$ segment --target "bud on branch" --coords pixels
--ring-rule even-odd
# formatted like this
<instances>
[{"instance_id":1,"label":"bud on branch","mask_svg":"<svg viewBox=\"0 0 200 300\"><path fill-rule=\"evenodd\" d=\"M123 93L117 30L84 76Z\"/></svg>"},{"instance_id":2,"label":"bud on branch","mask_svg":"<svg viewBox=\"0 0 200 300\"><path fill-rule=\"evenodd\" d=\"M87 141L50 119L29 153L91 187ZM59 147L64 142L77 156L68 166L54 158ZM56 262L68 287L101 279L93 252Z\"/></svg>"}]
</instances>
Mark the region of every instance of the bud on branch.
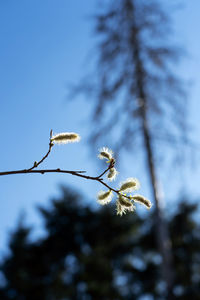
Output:
<instances>
[{"instance_id":1,"label":"bud on branch","mask_svg":"<svg viewBox=\"0 0 200 300\"><path fill-rule=\"evenodd\" d=\"M34 162L31 168L19 170L12 171L8 171L0 172L0 176L21 174L40 173L38 174L53 173L64 173L69 174L80 177L85 179L94 180L105 186L108 190L99 192L97 198L97 202L102 205L106 205L111 201L113 197L113 193L117 194L116 206L117 214L122 215L128 211L133 212L135 208L134 203L139 203L144 205L148 209L150 209L152 205L150 201L144 197L140 195L129 195L125 194L139 189L140 185L139 181L135 178L129 178L122 182L119 189L115 189L110 186L103 180L103 177L106 173L107 180L111 181L115 180L119 172L115 168L115 162L114 154L112 150L106 147L99 149L98 158L108 160L105 162L109 163L108 167L98 176L90 176L83 174L86 171L75 171L63 170L59 168L55 169L36 169L49 155L52 149L55 144L64 144L76 142L80 142L80 138L79 134L72 132L66 132L53 135L52 129L50 132L49 147L47 153L43 156L41 160Z\"/></svg>"}]
</instances>

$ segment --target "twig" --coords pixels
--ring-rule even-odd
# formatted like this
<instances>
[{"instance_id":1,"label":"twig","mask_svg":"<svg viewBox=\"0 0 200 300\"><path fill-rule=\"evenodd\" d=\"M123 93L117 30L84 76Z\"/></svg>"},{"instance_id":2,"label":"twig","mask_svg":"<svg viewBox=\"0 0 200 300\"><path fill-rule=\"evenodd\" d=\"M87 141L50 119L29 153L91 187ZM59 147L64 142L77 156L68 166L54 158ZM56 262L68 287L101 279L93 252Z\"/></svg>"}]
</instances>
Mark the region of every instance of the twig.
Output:
<instances>
[{"instance_id":1,"label":"twig","mask_svg":"<svg viewBox=\"0 0 200 300\"><path fill-rule=\"evenodd\" d=\"M35 161L32 167L26 170L29 171L30 171L37 167L47 158L50 153L52 148L54 145L51 140L53 131L52 130L51 128L50 135L49 148L47 153L46 154L39 162Z\"/></svg>"},{"instance_id":2,"label":"twig","mask_svg":"<svg viewBox=\"0 0 200 300\"><path fill-rule=\"evenodd\" d=\"M69 174L80 177L85 179L92 180L96 181L100 183L106 187L119 195L120 193L118 190L114 189L108 185L108 184L103 181L102 176L110 169L110 165L103 173L98 176L92 176L84 175L85 171L79 171L63 170L59 168L55 169L44 169L36 170L26 169L11 171L0 172L0 176L10 175L23 174L36 174L55 173L60 173ZM124 195L123 196L129 199L130 201L130 199L128 196Z\"/></svg>"},{"instance_id":3,"label":"twig","mask_svg":"<svg viewBox=\"0 0 200 300\"><path fill-rule=\"evenodd\" d=\"M110 162L109 167L102 173L97 177L97 178L101 179L99 178L103 177L104 174L108 171L109 171L109 169L113 168L115 163L115 160L112 158Z\"/></svg>"},{"instance_id":4,"label":"twig","mask_svg":"<svg viewBox=\"0 0 200 300\"><path fill-rule=\"evenodd\" d=\"M110 190L120 195L120 191L115 189L111 187L106 183L104 182L102 177L112 168L114 167L115 163L115 162L114 158L112 158L109 164L108 168L105 169L100 175L96 176L90 176L82 174L87 172L85 171L77 171L63 170L59 168L55 169L45 169L35 170L49 155L51 151L51 150L54 145L51 139L52 137L52 129L50 132L50 136L49 147L47 152L38 163L35 161L32 167L28 169L9 171L0 172L0 176L12 175L23 174L36 174L55 173L62 173L69 174L80 177L85 179L97 181L106 187ZM130 197L125 195L122 195L130 200Z\"/></svg>"}]
</instances>

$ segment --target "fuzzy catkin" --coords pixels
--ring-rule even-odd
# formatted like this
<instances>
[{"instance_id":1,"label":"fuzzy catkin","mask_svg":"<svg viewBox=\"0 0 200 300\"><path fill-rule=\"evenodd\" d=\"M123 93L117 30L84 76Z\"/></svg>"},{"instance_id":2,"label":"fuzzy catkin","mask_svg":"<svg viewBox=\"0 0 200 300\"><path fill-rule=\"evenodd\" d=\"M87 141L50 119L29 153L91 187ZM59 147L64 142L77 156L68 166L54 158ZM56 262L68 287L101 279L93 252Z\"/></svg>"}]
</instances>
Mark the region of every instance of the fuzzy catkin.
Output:
<instances>
[{"instance_id":1,"label":"fuzzy catkin","mask_svg":"<svg viewBox=\"0 0 200 300\"><path fill-rule=\"evenodd\" d=\"M124 196L120 195L119 196L117 200L116 205L117 215L123 216L121 215L126 214L127 211L132 212L133 212L135 208L133 204L127 199Z\"/></svg>"},{"instance_id":2,"label":"fuzzy catkin","mask_svg":"<svg viewBox=\"0 0 200 300\"><path fill-rule=\"evenodd\" d=\"M109 181L114 181L115 180L118 173L116 169L114 167L110 169L108 174L107 177Z\"/></svg>"},{"instance_id":3,"label":"fuzzy catkin","mask_svg":"<svg viewBox=\"0 0 200 300\"><path fill-rule=\"evenodd\" d=\"M122 183L119 191L126 192L131 192L131 191L139 189L140 185L139 181L135 178L129 178L124 182Z\"/></svg>"},{"instance_id":4,"label":"fuzzy catkin","mask_svg":"<svg viewBox=\"0 0 200 300\"><path fill-rule=\"evenodd\" d=\"M119 203L123 206L128 207L132 207L133 204L127 199L125 197L121 196L119 196L118 201L119 199Z\"/></svg>"},{"instance_id":5,"label":"fuzzy catkin","mask_svg":"<svg viewBox=\"0 0 200 300\"><path fill-rule=\"evenodd\" d=\"M104 148L99 149L99 153L100 152L98 156L98 158L102 159L106 159L111 160L113 157L113 151L110 149L106 147L102 147Z\"/></svg>"},{"instance_id":6,"label":"fuzzy catkin","mask_svg":"<svg viewBox=\"0 0 200 300\"><path fill-rule=\"evenodd\" d=\"M67 132L63 133L60 133L53 136L52 135L51 142L59 144L64 144L69 143L78 142L80 141L80 137L77 133L71 132Z\"/></svg>"},{"instance_id":7,"label":"fuzzy catkin","mask_svg":"<svg viewBox=\"0 0 200 300\"><path fill-rule=\"evenodd\" d=\"M99 204L104 205L108 203L112 200L113 195L111 190L107 190L109 191L104 192L106 191L100 191L98 194L97 201Z\"/></svg>"},{"instance_id":8,"label":"fuzzy catkin","mask_svg":"<svg viewBox=\"0 0 200 300\"><path fill-rule=\"evenodd\" d=\"M152 205L151 201L147 199L141 195L135 195L133 196L132 197L132 198L134 201L139 203L145 205L147 209L149 209L153 206Z\"/></svg>"}]
</instances>

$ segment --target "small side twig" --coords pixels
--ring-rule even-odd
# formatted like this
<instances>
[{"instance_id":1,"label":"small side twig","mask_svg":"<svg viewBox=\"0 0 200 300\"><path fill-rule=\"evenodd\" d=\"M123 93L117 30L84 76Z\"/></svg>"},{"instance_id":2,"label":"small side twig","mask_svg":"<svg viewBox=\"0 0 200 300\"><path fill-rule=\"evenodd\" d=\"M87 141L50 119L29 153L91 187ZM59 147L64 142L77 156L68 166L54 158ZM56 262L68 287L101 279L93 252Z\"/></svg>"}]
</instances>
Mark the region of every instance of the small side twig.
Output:
<instances>
[{"instance_id":1,"label":"small side twig","mask_svg":"<svg viewBox=\"0 0 200 300\"><path fill-rule=\"evenodd\" d=\"M107 169L98 176L95 178L100 179L104 176L102 175L104 175L112 168L113 168L115 164L115 160L112 158L109 165Z\"/></svg>"},{"instance_id":2,"label":"small side twig","mask_svg":"<svg viewBox=\"0 0 200 300\"><path fill-rule=\"evenodd\" d=\"M51 128L50 134L49 147L47 154L46 152L46 154L39 162L35 161L32 167L26 170L29 171L30 171L34 169L40 165L48 156L50 154L51 150L54 145L51 140L53 132Z\"/></svg>"}]
</instances>

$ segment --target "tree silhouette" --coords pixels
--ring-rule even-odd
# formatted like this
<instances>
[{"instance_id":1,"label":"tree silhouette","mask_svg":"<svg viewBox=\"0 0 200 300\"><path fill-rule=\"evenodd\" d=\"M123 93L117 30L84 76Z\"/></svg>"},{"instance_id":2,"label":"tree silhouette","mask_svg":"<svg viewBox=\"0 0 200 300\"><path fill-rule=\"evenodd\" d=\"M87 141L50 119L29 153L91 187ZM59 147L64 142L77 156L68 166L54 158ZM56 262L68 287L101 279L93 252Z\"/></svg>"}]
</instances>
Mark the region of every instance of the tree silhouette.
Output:
<instances>
[{"instance_id":1,"label":"tree silhouette","mask_svg":"<svg viewBox=\"0 0 200 300\"><path fill-rule=\"evenodd\" d=\"M160 275L159 266L161 257L156 248L156 242L154 238L154 225L153 218L148 215L147 219L141 217L137 214L129 214L121 218L117 217L110 205L95 210L85 205L81 196L67 188L63 188L63 195L58 199L52 200L49 208L39 207L45 229L45 236L31 242L31 230L21 222L10 237L9 254L1 261L0 270L5 279L5 283L0 285L0 299L5 300L12 299L21 300L30 299L47 300L75 299L79 300L86 299L116 299L139 299L143 296L151 296L155 299L167 299L163 285L163 281ZM169 221L174 257L175 275L175 286L173 292L176 299L188 299L188 295L200 300L198 288L200 281L200 265L199 254L200 248L199 223L193 218L193 214L198 208L194 205L181 203L178 211Z\"/></svg>"},{"instance_id":2,"label":"tree silhouette","mask_svg":"<svg viewBox=\"0 0 200 300\"><path fill-rule=\"evenodd\" d=\"M92 122L97 124L92 126L91 141L94 143L107 136L110 144L118 152L125 149L142 149L136 144L136 140L143 141L143 147L146 157L146 162L155 202L155 213L157 221L156 232L159 248L163 258L162 272L167 284L169 299L173 284L173 274L171 244L162 209L160 192L158 188L158 177L156 168L157 158L162 146L161 140L169 142L175 149L180 141L185 141L185 101L183 84L174 72L174 65L178 60L180 52L176 47L172 47L168 37L171 30L169 17L162 7L160 1L153 0L149 1L127 0L119 1L111 1L99 8L99 12L95 18L95 32L98 45L96 53L97 57L96 71L93 77L87 78L75 88L75 92L86 92L87 98L94 102L94 109Z\"/></svg>"}]
</instances>

